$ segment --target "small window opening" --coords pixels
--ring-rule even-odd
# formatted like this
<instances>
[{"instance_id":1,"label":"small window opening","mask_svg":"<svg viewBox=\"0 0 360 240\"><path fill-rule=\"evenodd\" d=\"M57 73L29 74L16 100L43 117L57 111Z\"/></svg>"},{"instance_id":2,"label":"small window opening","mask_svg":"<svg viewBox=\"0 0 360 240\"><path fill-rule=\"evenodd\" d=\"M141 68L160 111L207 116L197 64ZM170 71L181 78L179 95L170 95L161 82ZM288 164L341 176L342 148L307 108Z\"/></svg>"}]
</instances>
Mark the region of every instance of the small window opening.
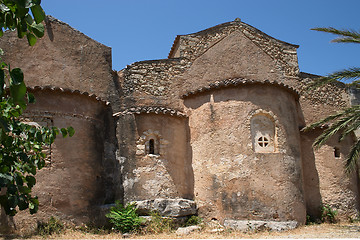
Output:
<instances>
[{"instance_id":1,"label":"small window opening","mask_svg":"<svg viewBox=\"0 0 360 240\"><path fill-rule=\"evenodd\" d=\"M334 154L335 158L340 158L340 149L336 147L334 149Z\"/></svg>"},{"instance_id":2,"label":"small window opening","mask_svg":"<svg viewBox=\"0 0 360 240\"><path fill-rule=\"evenodd\" d=\"M263 147L267 147L269 143L269 140L265 137L260 137L258 140L258 142L259 146Z\"/></svg>"},{"instance_id":3,"label":"small window opening","mask_svg":"<svg viewBox=\"0 0 360 240\"><path fill-rule=\"evenodd\" d=\"M150 139L149 142L149 154L155 154L155 152L154 139Z\"/></svg>"}]
</instances>

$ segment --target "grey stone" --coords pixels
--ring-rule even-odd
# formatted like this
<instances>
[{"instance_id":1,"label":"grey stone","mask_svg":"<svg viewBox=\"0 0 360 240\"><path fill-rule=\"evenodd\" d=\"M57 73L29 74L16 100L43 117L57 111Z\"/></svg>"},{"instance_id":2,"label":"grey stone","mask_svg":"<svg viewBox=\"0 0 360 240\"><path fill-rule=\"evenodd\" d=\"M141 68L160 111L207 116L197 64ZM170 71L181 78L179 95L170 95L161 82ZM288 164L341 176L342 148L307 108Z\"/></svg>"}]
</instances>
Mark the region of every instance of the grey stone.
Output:
<instances>
[{"instance_id":1,"label":"grey stone","mask_svg":"<svg viewBox=\"0 0 360 240\"><path fill-rule=\"evenodd\" d=\"M177 198L179 199L156 199L152 200L134 201L137 206L137 211L139 215L149 215L153 211L158 212L161 216L176 217L180 217L185 216L192 215L196 214L196 205L195 201L187 199Z\"/></svg>"},{"instance_id":2,"label":"grey stone","mask_svg":"<svg viewBox=\"0 0 360 240\"><path fill-rule=\"evenodd\" d=\"M179 228L176 230L176 234L179 235L186 235L190 234L190 233L200 229L200 227L198 226L188 226L190 227L185 227Z\"/></svg>"},{"instance_id":3,"label":"grey stone","mask_svg":"<svg viewBox=\"0 0 360 240\"><path fill-rule=\"evenodd\" d=\"M261 230L266 229L274 231L283 231L293 229L297 227L298 226L298 222L294 221L266 221L246 220L225 220L224 222L224 226L227 227L237 230L242 231L246 231Z\"/></svg>"}]
</instances>

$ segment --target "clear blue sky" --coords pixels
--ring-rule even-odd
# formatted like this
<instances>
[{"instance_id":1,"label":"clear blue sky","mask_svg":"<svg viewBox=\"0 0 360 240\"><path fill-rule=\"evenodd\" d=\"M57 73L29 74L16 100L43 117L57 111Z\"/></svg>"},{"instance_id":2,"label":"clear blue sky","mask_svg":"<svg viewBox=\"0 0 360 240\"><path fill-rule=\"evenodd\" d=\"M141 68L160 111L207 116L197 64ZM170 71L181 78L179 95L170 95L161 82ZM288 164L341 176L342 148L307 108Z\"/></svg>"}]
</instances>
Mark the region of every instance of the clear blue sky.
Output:
<instances>
[{"instance_id":1,"label":"clear blue sky","mask_svg":"<svg viewBox=\"0 0 360 240\"><path fill-rule=\"evenodd\" d=\"M243 21L280 40L299 45L298 55L300 70L304 72L323 75L349 67L360 66L359 59L360 45L329 43L333 36L326 33L311 31L310 28L319 27L349 28L360 31L359 16L360 0L43 0L42 5L46 13L68 24L92 38L112 48L113 64L113 70L120 70L127 65L137 61L166 58L169 52L176 35L193 33L222 23L232 21L238 17Z\"/></svg>"}]
</instances>

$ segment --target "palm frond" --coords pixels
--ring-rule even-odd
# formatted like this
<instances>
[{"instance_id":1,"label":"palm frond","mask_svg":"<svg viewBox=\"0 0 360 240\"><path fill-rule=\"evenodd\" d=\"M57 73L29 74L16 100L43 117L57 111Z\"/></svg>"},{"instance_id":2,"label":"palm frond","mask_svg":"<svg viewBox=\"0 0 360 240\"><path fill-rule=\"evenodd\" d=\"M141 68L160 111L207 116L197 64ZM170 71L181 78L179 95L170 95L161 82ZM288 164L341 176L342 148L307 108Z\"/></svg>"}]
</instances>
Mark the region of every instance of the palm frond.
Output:
<instances>
[{"instance_id":1,"label":"palm frond","mask_svg":"<svg viewBox=\"0 0 360 240\"><path fill-rule=\"evenodd\" d=\"M301 131L305 131L305 132L316 128L328 123L338 118L340 118L345 116L353 112L360 110L360 106L358 105L354 105L356 106L350 107L342 111L332 115L329 115L329 116L314 123L302 129Z\"/></svg>"},{"instance_id":2,"label":"palm frond","mask_svg":"<svg viewBox=\"0 0 360 240\"><path fill-rule=\"evenodd\" d=\"M319 148L333 136L340 131L344 130L350 123L356 120L356 116L352 115L350 115L344 117L333 124L327 129L318 137L315 140L313 144L314 149L318 149Z\"/></svg>"},{"instance_id":3,"label":"palm frond","mask_svg":"<svg viewBox=\"0 0 360 240\"><path fill-rule=\"evenodd\" d=\"M326 84L333 83L346 80L352 82L348 85L354 86L358 86L360 82L360 68L356 67L352 67L354 68L351 68L335 72L327 76L316 78L308 85L307 89L310 90L316 88L317 88Z\"/></svg>"},{"instance_id":4,"label":"palm frond","mask_svg":"<svg viewBox=\"0 0 360 240\"><path fill-rule=\"evenodd\" d=\"M347 126L346 130L343 131L339 139L339 141L343 141L345 138L347 136L356 130L360 127L360 120L358 117L353 123L348 126Z\"/></svg>"},{"instance_id":5,"label":"palm frond","mask_svg":"<svg viewBox=\"0 0 360 240\"><path fill-rule=\"evenodd\" d=\"M357 141L352 147L348 156L347 157L346 161L345 170L348 173L350 173L355 170L357 165L358 165L358 161L360 153L360 139L357 140Z\"/></svg>"},{"instance_id":6,"label":"palm frond","mask_svg":"<svg viewBox=\"0 0 360 240\"><path fill-rule=\"evenodd\" d=\"M338 38L331 40L331 42L342 43L360 43L360 39L356 39L347 37L342 37L344 38Z\"/></svg>"},{"instance_id":7,"label":"palm frond","mask_svg":"<svg viewBox=\"0 0 360 240\"><path fill-rule=\"evenodd\" d=\"M360 32L353 30L342 30L336 29L332 27L328 27L330 28L312 28L311 30L319 31L324 32L331 33L340 36L342 36L333 40L331 41L333 42L337 42L356 43L360 43Z\"/></svg>"},{"instance_id":8,"label":"palm frond","mask_svg":"<svg viewBox=\"0 0 360 240\"><path fill-rule=\"evenodd\" d=\"M335 72L327 76L327 77L338 81L345 80L352 80L350 81L359 80L360 78L360 68L356 67L352 67L354 68L351 68Z\"/></svg>"}]
</instances>

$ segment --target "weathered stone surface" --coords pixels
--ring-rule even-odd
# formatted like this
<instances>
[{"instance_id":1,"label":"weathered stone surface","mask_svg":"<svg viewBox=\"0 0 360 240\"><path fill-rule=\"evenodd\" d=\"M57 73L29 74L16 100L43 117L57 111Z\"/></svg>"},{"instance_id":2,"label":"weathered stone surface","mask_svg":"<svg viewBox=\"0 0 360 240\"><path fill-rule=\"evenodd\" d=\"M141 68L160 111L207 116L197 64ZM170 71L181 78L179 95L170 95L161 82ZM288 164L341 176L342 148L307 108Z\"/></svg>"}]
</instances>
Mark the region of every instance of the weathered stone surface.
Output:
<instances>
[{"instance_id":1,"label":"weathered stone surface","mask_svg":"<svg viewBox=\"0 0 360 240\"><path fill-rule=\"evenodd\" d=\"M224 226L227 227L241 231L249 231L264 230L283 231L292 229L296 228L299 224L295 221L266 221L244 220L225 220L224 222Z\"/></svg>"},{"instance_id":2,"label":"weathered stone surface","mask_svg":"<svg viewBox=\"0 0 360 240\"><path fill-rule=\"evenodd\" d=\"M190 226L188 227L182 227L177 229L176 232L177 235L188 235L192 232L199 230L200 230L200 227L198 226Z\"/></svg>"},{"instance_id":3,"label":"weathered stone surface","mask_svg":"<svg viewBox=\"0 0 360 240\"><path fill-rule=\"evenodd\" d=\"M149 215L152 211L156 211L162 216L175 217L179 217L192 215L196 214L196 205L195 201L186 199L153 199L155 200L133 201L136 203L139 215Z\"/></svg>"}]
</instances>

